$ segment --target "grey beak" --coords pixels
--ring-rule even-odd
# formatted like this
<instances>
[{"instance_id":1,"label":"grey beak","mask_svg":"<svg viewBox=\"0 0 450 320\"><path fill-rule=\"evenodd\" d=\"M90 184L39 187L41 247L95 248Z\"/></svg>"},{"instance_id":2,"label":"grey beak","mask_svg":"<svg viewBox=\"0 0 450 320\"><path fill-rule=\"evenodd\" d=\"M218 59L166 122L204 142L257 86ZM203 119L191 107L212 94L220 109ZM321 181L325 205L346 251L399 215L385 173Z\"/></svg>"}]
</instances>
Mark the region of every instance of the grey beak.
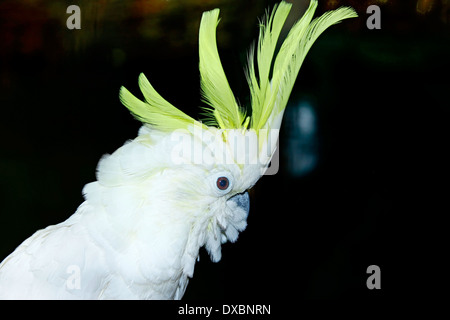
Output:
<instances>
[{"instance_id":1,"label":"grey beak","mask_svg":"<svg viewBox=\"0 0 450 320\"><path fill-rule=\"evenodd\" d=\"M244 192L244 193L237 194L227 200L233 202L237 205L236 206L245 211L247 215L248 215L250 207L250 200L248 192Z\"/></svg>"}]
</instances>

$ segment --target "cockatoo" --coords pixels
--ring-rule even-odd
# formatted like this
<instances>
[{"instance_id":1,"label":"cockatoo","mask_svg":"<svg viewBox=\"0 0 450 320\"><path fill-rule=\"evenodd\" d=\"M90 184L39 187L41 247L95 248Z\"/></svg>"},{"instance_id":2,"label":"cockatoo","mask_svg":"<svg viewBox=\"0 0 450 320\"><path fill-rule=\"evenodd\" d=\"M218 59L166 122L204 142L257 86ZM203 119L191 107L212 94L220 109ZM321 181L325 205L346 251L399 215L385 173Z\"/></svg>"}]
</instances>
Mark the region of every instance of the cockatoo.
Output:
<instances>
[{"instance_id":1,"label":"cockatoo","mask_svg":"<svg viewBox=\"0 0 450 320\"><path fill-rule=\"evenodd\" d=\"M302 18L293 25L275 56L275 50L280 33L292 4L280 2L261 22L258 44L249 51L246 73L251 97L251 115L238 104L226 78L219 56L216 41L216 29L219 19L219 8L203 13L199 30L199 66L206 119L201 123L179 110L159 95L143 74L139 75L139 82L145 101L141 101L124 88L120 88L120 100L143 125L134 140L127 142L113 153L102 157L98 163L96 181L85 185L83 192L85 200L71 217L59 224L37 231L4 260L0 266L0 299L182 299L202 245L215 263L221 259L221 243L236 241L239 232L244 230L249 209L249 197L247 192L263 175L274 153L283 113L301 65L312 44L324 30L346 18L356 17L355 10L345 7L327 12L319 18L312 20L318 1L312 0Z\"/></svg>"}]
</instances>

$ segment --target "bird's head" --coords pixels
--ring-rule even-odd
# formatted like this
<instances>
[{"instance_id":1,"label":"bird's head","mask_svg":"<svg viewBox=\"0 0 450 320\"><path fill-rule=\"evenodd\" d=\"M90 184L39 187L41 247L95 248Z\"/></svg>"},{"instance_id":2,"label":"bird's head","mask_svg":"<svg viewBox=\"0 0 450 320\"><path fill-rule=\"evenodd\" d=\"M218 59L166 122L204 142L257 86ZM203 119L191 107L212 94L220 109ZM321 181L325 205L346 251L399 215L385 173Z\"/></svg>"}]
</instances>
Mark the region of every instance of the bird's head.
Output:
<instances>
[{"instance_id":1,"label":"bird's head","mask_svg":"<svg viewBox=\"0 0 450 320\"><path fill-rule=\"evenodd\" d=\"M170 191L179 203L185 201L186 210L191 211L200 235L196 245L205 245L214 261L220 260L220 245L224 240L236 241L239 232L245 228L249 207L248 189L252 187L264 173L274 154L284 110L302 62L313 43L325 29L345 18L355 17L356 13L349 7L328 12L318 18L312 20L318 2L313 0L301 19L294 24L275 55L275 51L280 33L292 5L282 1L261 21L258 45L250 49L246 74L250 91L251 105L247 110L239 105L227 81L219 56L216 41L216 29L219 19L219 9L206 12L202 16L199 33L199 64L202 98L206 105L203 109L206 118L199 122L178 109L161 97L142 73L139 77L139 85L145 98L142 102L122 86L119 99L143 125L137 140L152 147L152 141L162 138L165 142L158 143L165 146L156 151L164 154L152 158L162 157L171 164L166 171L170 171Z\"/></svg>"}]
</instances>

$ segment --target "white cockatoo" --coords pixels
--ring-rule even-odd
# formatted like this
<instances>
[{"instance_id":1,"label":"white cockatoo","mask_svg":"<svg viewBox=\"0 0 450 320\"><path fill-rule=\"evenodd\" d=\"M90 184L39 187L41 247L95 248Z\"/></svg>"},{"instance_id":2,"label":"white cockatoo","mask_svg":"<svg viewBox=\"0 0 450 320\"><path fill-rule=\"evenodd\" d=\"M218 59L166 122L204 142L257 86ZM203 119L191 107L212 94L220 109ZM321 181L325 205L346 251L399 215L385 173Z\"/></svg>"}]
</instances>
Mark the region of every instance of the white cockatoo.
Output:
<instances>
[{"instance_id":1,"label":"white cockatoo","mask_svg":"<svg viewBox=\"0 0 450 320\"><path fill-rule=\"evenodd\" d=\"M127 142L112 154L103 156L99 162L97 170L97 181L87 184L83 190L85 200L73 215L63 222L38 231L25 241L0 264L0 299L178 299L182 298L202 246L206 247L213 261L221 260L221 244L227 241L235 242L239 232L245 229L249 206L248 191L264 173L274 153L284 110L301 65L312 44L326 28L344 19L357 16L352 8L342 8L328 12L312 21L318 1L311 0L309 7L301 19L293 25L275 56L275 49L280 33L291 7L287 2L281 2L261 21L258 45L250 50L246 72L251 96L251 115L247 116L243 108L239 106L227 81L218 53L215 34L218 23L219 9L206 12L202 16L199 33L199 53L202 97L208 106L204 110L208 118L204 122L197 121L176 108L158 94L142 73L138 79L145 101L141 101L124 88L120 90L120 100L143 125L135 139Z\"/></svg>"}]
</instances>

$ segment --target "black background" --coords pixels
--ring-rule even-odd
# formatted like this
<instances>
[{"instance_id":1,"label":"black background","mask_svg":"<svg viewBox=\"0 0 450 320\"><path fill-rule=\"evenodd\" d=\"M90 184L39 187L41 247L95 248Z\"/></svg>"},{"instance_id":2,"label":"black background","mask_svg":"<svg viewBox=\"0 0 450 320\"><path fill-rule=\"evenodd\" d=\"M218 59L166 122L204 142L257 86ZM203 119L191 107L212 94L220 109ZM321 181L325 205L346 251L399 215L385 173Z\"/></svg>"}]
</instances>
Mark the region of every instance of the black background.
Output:
<instances>
[{"instance_id":1,"label":"black background","mask_svg":"<svg viewBox=\"0 0 450 320\"><path fill-rule=\"evenodd\" d=\"M309 298L398 298L436 295L443 286L447 264L443 260L449 251L444 241L448 208L449 69L450 12L444 1L321 1L316 15L340 5L353 5L360 17L332 27L321 36L305 59L290 101L307 96L314 101L318 118L318 139L319 161L316 169L303 177L293 178L282 164L277 175L263 177L251 191L251 208L247 227L235 244L224 244L222 262L212 264L203 248L184 299L245 299L269 301L294 297ZM146 6L144 1L53 2L2 1L0 10L0 261L36 230L66 220L83 200L81 190L84 184L95 180L95 167L102 154L110 153L135 136L140 125L119 102L118 91L123 84L133 93L138 93L137 77L143 71L163 97L192 116L197 117L200 105L197 38L201 12L220 6L222 19L218 29L219 52L231 86L243 105L248 101L243 65L249 45L258 35L257 21L273 1L192 1L179 4L156 1ZM65 9L70 4L79 4L82 14L82 30L67 30ZM372 3L381 7L381 30L368 30L366 9ZM367 290L368 265L378 265L381 269L381 290ZM286 160L290 151L283 147L284 130L280 138L281 157ZM297 4L298 13L304 6Z\"/></svg>"}]
</instances>

